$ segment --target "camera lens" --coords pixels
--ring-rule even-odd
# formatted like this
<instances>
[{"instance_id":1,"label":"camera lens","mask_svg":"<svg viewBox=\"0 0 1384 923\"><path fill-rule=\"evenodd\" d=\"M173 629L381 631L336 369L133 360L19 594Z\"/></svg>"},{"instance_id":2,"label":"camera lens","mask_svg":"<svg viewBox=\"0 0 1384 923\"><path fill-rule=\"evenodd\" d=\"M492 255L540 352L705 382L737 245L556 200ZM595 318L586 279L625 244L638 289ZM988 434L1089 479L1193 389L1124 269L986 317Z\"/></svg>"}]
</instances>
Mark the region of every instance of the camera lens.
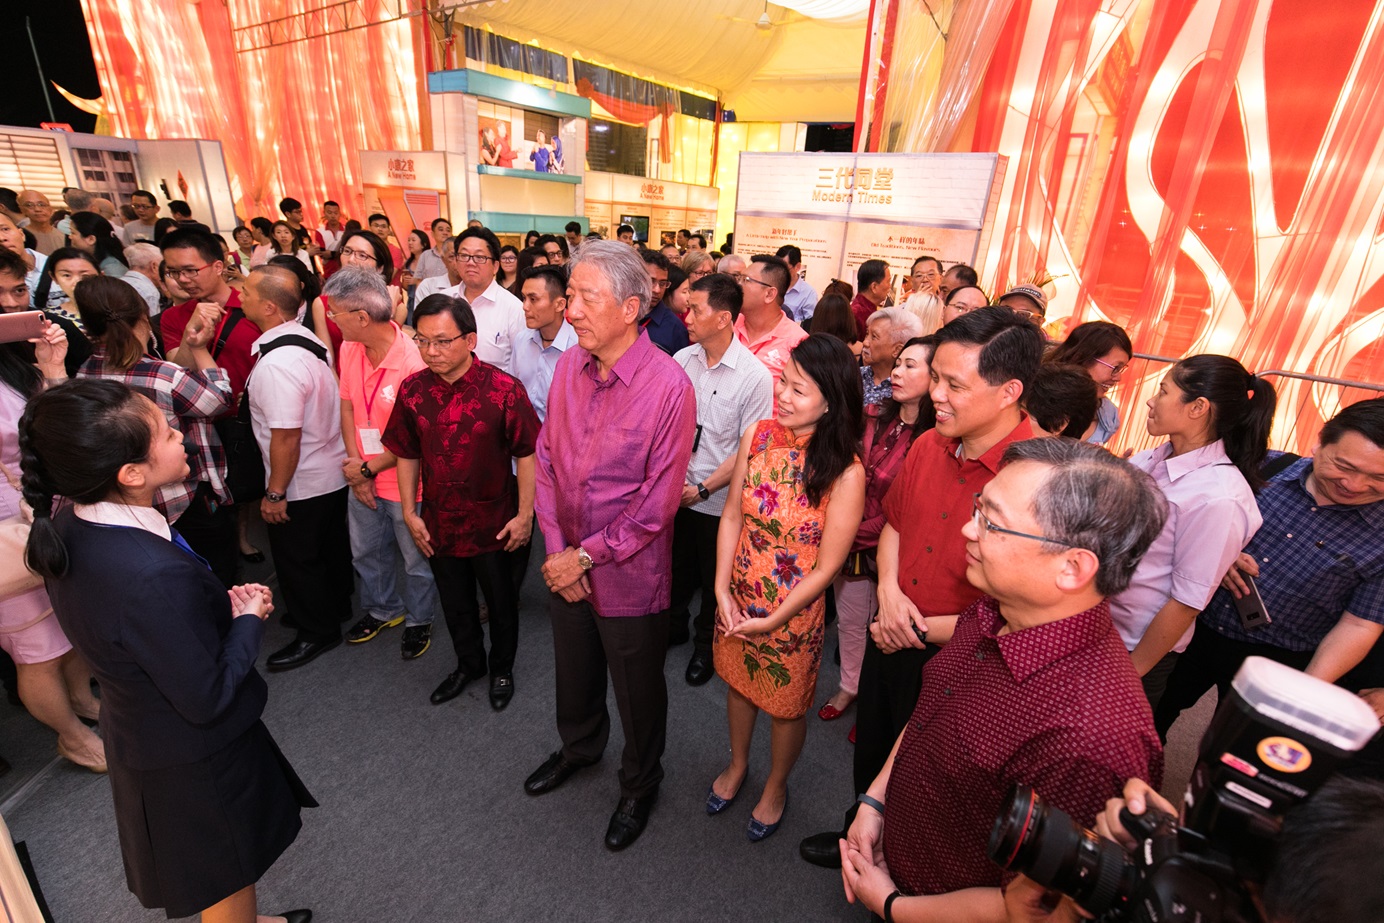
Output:
<instances>
[{"instance_id":1,"label":"camera lens","mask_svg":"<svg viewBox=\"0 0 1384 923\"><path fill-rule=\"evenodd\" d=\"M1132 892L1137 872L1127 861L1120 846L1080 827L1064 812L1047 804L1028 786L1016 786L1005 803L992 830L988 850L990 857L1004 868L1022 873L1044 887L1054 889L1070 897L1086 910L1098 914L1125 903Z\"/></svg>"}]
</instances>

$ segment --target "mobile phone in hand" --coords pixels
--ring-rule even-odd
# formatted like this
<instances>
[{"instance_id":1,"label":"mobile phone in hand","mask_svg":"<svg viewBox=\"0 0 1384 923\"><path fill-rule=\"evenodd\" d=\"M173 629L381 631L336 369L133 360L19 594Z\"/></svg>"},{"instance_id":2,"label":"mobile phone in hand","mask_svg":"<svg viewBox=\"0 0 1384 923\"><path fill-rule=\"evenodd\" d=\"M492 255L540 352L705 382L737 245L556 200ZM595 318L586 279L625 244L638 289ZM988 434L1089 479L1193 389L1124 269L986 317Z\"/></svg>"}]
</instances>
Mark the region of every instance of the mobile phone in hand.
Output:
<instances>
[{"instance_id":1,"label":"mobile phone in hand","mask_svg":"<svg viewBox=\"0 0 1384 923\"><path fill-rule=\"evenodd\" d=\"M0 314L0 343L25 342L43 336L44 311L26 311L13 313Z\"/></svg>"},{"instance_id":2,"label":"mobile phone in hand","mask_svg":"<svg viewBox=\"0 0 1384 923\"><path fill-rule=\"evenodd\" d=\"M1242 597L1233 599L1243 630L1252 631L1269 625L1272 621L1253 577L1242 572L1241 576L1248 588L1248 593Z\"/></svg>"}]
</instances>

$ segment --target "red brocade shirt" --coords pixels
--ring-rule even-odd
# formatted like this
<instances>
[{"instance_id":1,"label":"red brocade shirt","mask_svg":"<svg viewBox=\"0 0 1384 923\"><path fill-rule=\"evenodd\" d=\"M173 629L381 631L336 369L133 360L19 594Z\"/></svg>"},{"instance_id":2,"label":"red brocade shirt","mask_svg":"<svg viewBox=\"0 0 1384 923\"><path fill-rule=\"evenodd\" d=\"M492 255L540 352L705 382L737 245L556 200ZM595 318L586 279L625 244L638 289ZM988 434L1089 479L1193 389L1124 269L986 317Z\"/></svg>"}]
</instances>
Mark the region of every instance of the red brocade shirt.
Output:
<instances>
[{"instance_id":1,"label":"red brocade shirt","mask_svg":"<svg viewBox=\"0 0 1384 923\"><path fill-rule=\"evenodd\" d=\"M505 543L495 537L518 512L518 490L510 459L534 454L540 425L521 383L493 366L474 358L471 367L452 385L427 368L404 379L382 440L385 447L402 459L420 459L423 500L421 514L437 554L453 557L470 557L502 549Z\"/></svg>"},{"instance_id":2,"label":"red brocade shirt","mask_svg":"<svg viewBox=\"0 0 1384 923\"><path fill-rule=\"evenodd\" d=\"M894 882L907 895L944 893L971 887L995 887L1011 877L987 857L986 848L993 823L1014 784L1031 785L1048 803L1068 813L1079 824L1090 829L1109 798L1119 796L1127 779L1137 777L1161 786L1164 757L1141 682L1110 618L1108 602L1068 618L999 636L1005 624L995 600L985 596L960 615L953 638L926 664L918 703L903 732L888 783L883 838L885 859Z\"/></svg>"}]
</instances>

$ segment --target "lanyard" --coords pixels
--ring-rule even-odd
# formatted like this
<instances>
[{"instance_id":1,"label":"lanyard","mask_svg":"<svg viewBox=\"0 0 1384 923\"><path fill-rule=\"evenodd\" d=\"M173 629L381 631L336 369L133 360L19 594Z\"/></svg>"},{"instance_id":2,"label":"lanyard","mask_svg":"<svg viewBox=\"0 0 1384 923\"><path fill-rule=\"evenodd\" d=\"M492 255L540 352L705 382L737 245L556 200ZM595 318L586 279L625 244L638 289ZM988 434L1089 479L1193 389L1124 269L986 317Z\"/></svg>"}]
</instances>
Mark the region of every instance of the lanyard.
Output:
<instances>
[{"instance_id":1,"label":"lanyard","mask_svg":"<svg viewBox=\"0 0 1384 923\"><path fill-rule=\"evenodd\" d=\"M381 374L377 381L373 392L365 399L366 421L373 426L372 408L381 388L385 376ZM366 388L365 383L369 376L370 371L366 351L362 348L361 353L362 381L362 394L364 395ZM381 371L378 366L376 371Z\"/></svg>"}]
</instances>

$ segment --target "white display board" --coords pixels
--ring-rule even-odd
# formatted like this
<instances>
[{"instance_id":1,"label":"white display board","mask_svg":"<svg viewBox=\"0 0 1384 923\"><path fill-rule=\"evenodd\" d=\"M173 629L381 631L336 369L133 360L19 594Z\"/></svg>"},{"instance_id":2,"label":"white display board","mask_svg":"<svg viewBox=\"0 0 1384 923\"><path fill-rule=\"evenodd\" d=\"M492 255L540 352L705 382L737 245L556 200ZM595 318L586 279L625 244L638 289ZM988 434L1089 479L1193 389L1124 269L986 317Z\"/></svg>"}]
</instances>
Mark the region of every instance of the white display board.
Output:
<instances>
[{"instance_id":1,"label":"white display board","mask_svg":"<svg viewBox=\"0 0 1384 923\"><path fill-rule=\"evenodd\" d=\"M908 272L917 256L935 256L946 265L965 263L976 266L990 229L1007 160L998 154L913 154L741 153L736 208L736 252L742 254L771 253L787 243L801 248L808 281L820 291L833 277L855 284L856 267L868 259L886 259L898 279Z\"/></svg>"}]
</instances>

